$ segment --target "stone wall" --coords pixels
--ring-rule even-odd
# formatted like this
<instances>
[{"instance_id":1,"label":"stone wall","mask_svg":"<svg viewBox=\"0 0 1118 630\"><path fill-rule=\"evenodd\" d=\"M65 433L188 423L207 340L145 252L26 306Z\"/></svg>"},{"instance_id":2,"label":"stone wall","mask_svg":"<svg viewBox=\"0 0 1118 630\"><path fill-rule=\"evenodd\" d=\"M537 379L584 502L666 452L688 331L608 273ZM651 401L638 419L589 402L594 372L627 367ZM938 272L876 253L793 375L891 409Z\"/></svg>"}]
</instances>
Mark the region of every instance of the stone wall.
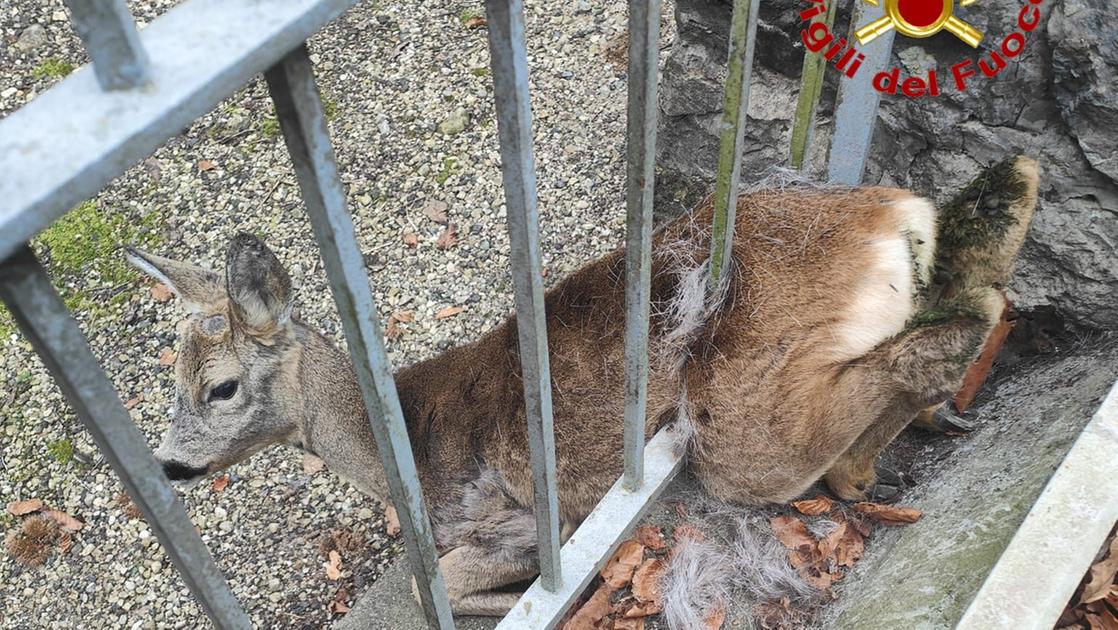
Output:
<instances>
[{"instance_id":1,"label":"stone wall","mask_svg":"<svg viewBox=\"0 0 1118 630\"><path fill-rule=\"evenodd\" d=\"M883 97L865 181L906 187L940 201L971 178L978 168L1019 152L1037 158L1043 170L1040 205L1009 294L1020 309L1034 314L1051 313L1076 329L1118 329L1118 43L1118 4L1102 0L1044 1L1041 25L1028 35L1025 51L993 79L974 76L964 92L946 88L940 97L915 99L887 95ZM681 213L710 188L717 159L716 127L721 108L730 7L730 0L676 0L677 39L665 63L662 82L657 203L660 215ZM798 14L806 2L793 0L762 1L742 180L757 179L770 165L786 165L803 51ZM1022 0L1013 3L985 1L960 10L960 14L988 35L977 53L946 32L924 40L897 36L891 67L899 66L904 74L919 74L935 68L943 84L950 81L950 66L968 57L978 61L1014 30ZM812 175L819 175L825 162L837 72L829 68L811 160ZM843 2L835 32L846 33L847 2Z\"/></svg>"}]
</instances>

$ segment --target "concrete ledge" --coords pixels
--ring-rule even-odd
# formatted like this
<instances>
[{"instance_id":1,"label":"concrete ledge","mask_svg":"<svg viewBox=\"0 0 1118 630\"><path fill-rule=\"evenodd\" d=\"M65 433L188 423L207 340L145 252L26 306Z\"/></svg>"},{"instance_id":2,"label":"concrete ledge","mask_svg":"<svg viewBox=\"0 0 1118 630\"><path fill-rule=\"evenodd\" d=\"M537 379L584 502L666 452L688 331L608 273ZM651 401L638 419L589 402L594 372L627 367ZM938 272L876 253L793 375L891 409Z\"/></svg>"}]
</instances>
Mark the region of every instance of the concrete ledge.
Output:
<instances>
[{"instance_id":1,"label":"concrete ledge","mask_svg":"<svg viewBox=\"0 0 1118 630\"><path fill-rule=\"evenodd\" d=\"M364 592L350 611L331 627L335 630L429 630L422 612L411 591L411 576L406 557L402 555L395 559L383 575ZM459 630L493 630L500 618L475 617L455 617L455 627Z\"/></svg>"},{"instance_id":2,"label":"concrete ledge","mask_svg":"<svg viewBox=\"0 0 1118 630\"><path fill-rule=\"evenodd\" d=\"M876 535L855 570L841 584L838 600L825 612L824 628L953 628L958 622L1061 461L1099 407L1118 374L1118 348L1112 347L1085 351L1080 355L1045 359L1030 366L1021 366L993 392L992 398L979 409L980 428L947 458L941 470L915 489L903 502L924 509L925 517L914 525ZM1037 581L1053 586L1058 577L1046 573L1032 576Z\"/></svg>"},{"instance_id":3,"label":"concrete ledge","mask_svg":"<svg viewBox=\"0 0 1118 630\"><path fill-rule=\"evenodd\" d=\"M999 628L1018 630L1052 628L1118 519L1118 388L1116 384L1046 487L958 625L958 630L983 630Z\"/></svg>"}]
</instances>

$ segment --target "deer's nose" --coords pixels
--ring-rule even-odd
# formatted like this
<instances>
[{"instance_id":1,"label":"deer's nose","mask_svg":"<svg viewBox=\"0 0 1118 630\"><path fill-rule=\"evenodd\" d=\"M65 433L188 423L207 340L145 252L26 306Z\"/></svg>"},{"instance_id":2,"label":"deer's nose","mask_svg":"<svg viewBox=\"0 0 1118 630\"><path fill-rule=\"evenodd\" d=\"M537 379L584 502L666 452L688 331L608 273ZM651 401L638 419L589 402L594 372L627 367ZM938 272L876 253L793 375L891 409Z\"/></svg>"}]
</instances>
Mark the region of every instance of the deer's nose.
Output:
<instances>
[{"instance_id":1,"label":"deer's nose","mask_svg":"<svg viewBox=\"0 0 1118 630\"><path fill-rule=\"evenodd\" d=\"M165 475L172 481L188 481L202 476L206 474L206 469L191 466L174 460L161 462Z\"/></svg>"}]
</instances>

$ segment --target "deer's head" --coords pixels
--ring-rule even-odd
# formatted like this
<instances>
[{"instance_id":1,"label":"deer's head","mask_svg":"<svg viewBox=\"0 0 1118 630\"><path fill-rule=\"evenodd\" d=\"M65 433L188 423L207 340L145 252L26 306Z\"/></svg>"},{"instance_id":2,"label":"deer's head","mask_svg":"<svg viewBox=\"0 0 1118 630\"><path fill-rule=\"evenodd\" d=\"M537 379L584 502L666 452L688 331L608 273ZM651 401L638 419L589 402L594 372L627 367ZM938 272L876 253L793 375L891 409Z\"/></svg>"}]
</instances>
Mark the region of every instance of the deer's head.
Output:
<instances>
[{"instance_id":1,"label":"deer's head","mask_svg":"<svg viewBox=\"0 0 1118 630\"><path fill-rule=\"evenodd\" d=\"M242 232L232 240L227 253L224 277L207 269L128 248L127 253L130 263L167 285L178 297L185 316L178 327L180 337L175 369L175 401L170 426L155 454L171 481L191 481L244 459L266 445L283 441L293 441L298 430L295 410L299 407L289 377L296 350L296 328L291 321L292 291L289 276L275 255L256 237Z\"/></svg>"}]
</instances>

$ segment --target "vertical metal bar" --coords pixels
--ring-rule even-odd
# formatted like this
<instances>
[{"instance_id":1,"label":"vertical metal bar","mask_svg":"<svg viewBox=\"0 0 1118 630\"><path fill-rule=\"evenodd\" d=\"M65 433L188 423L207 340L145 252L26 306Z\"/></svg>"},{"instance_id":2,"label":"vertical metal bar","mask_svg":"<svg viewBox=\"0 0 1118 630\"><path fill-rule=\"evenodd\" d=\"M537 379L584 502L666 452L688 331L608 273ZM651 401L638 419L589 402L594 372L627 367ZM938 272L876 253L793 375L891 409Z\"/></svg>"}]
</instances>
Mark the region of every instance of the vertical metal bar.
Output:
<instances>
[{"instance_id":1,"label":"vertical metal bar","mask_svg":"<svg viewBox=\"0 0 1118 630\"><path fill-rule=\"evenodd\" d=\"M826 67L826 61L822 51L812 52L805 48L801 76L801 84L791 137L791 164L794 169L803 170L805 160L810 150L814 134L814 125ZM824 14L813 18L812 23L824 23L829 31L833 26L838 0L830 0Z\"/></svg>"},{"instance_id":2,"label":"vertical metal bar","mask_svg":"<svg viewBox=\"0 0 1118 630\"><path fill-rule=\"evenodd\" d=\"M353 364L407 546L408 555L427 622L431 628L453 629L453 622L430 525L405 424L378 321L377 310L337 170L321 102L306 46L301 45L268 70L265 75L334 295Z\"/></svg>"},{"instance_id":3,"label":"vertical metal bar","mask_svg":"<svg viewBox=\"0 0 1118 630\"><path fill-rule=\"evenodd\" d=\"M105 375L59 295L55 292L45 271L29 248L24 246L0 265L0 297L12 313L24 335L31 343L72 407L112 466L191 591L217 628L251 628L250 621L233 595L186 513L182 504L120 400L112 384Z\"/></svg>"},{"instance_id":4,"label":"vertical metal bar","mask_svg":"<svg viewBox=\"0 0 1118 630\"><path fill-rule=\"evenodd\" d=\"M872 138L880 97L880 93L872 87L873 77L887 66L890 59L895 31L890 29L862 48L866 58L854 77L848 77L840 81L836 100L835 127L828 159L828 182L837 184L856 185L861 183ZM876 6L863 2L856 2L851 23L850 41L856 41L854 31L884 16L884 7L880 3Z\"/></svg>"},{"instance_id":5,"label":"vertical metal bar","mask_svg":"<svg viewBox=\"0 0 1118 630\"><path fill-rule=\"evenodd\" d=\"M135 24L124 0L64 0L71 13L74 29L82 40L93 64L95 74L102 89L107 91L136 88L149 82L149 64L148 57L140 42Z\"/></svg>"},{"instance_id":6,"label":"vertical metal bar","mask_svg":"<svg viewBox=\"0 0 1118 630\"><path fill-rule=\"evenodd\" d=\"M714 201L714 214L712 228L710 268L710 289L717 288L729 266L734 233L737 193L741 162L742 147L747 117L749 94L758 14L759 0L734 0L729 47L728 76L725 90L724 109L721 123L719 160Z\"/></svg>"},{"instance_id":7,"label":"vertical metal bar","mask_svg":"<svg viewBox=\"0 0 1118 630\"><path fill-rule=\"evenodd\" d=\"M661 0L629 0L629 35L627 138L627 195L625 372L624 477L623 486L631 492L643 484L643 462L645 442L648 365L648 332L650 308L651 254L657 116L659 29Z\"/></svg>"},{"instance_id":8,"label":"vertical metal bar","mask_svg":"<svg viewBox=\"0 0 1118 630\"><path fill-rule=\"evenodd\" d=\"M546 319L539 247L538 218L532 141L530 101L522 0L486 0L488 34L497 113L502 175L511 250L510 259L516 306L520 361L533 476L541 581L546 589L555 591L561 582L552 400L546 326Z\"/></svg>"}]
</instances>

